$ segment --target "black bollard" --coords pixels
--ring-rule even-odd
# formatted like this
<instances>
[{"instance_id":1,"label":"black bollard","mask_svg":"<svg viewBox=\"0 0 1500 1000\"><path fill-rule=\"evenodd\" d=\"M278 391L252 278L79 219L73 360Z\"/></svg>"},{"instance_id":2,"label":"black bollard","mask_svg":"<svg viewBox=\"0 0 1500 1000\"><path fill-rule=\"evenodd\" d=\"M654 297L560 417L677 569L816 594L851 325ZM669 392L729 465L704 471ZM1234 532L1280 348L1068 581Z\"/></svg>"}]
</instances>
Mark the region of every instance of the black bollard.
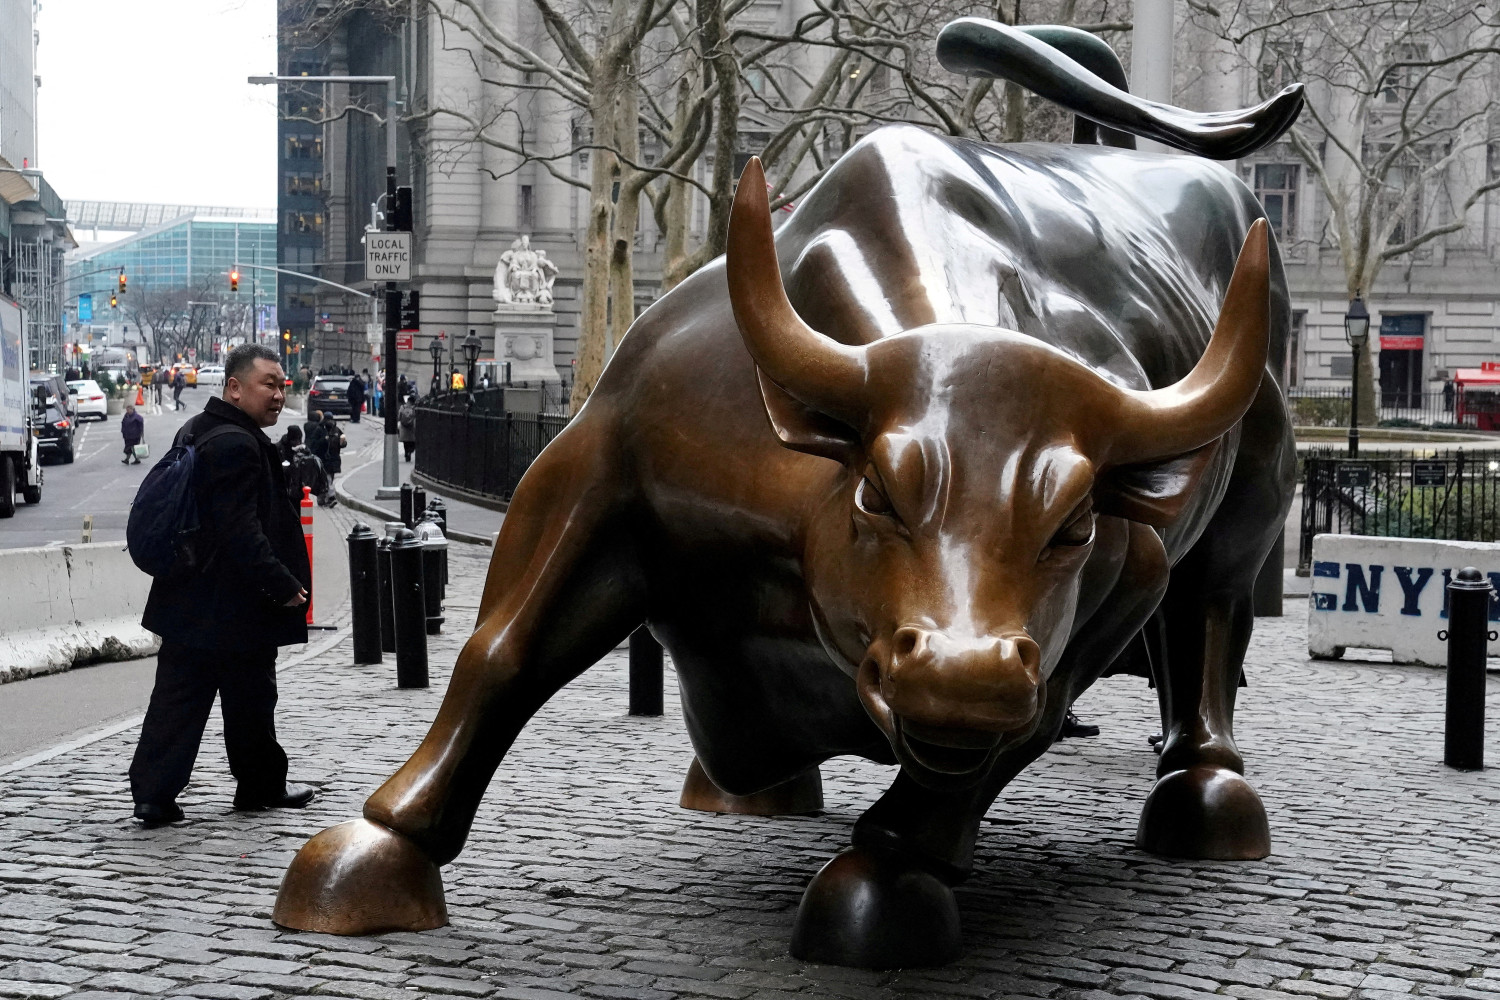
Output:
<instances>
[{"instance_id":1,"label":"black bollard","mask_svg":"<svg viewBox=\"0 0 1500 1000\"><path fill-rule=\"evenodd\" d=\"M629 642L629 714L633 716L659 716L663 714L663 689L664 657L663 648L643 623L631 634Z\"/></svg>"},{"instance_id":2,"label":"black bollard","mask_svg":"<svg viewBox=\"0 0 1500 1000\"><path fill-rule=\"evenodd\" d=\"M426 613L422 567L422 543L411 530L403 528L396 532L390 546L396 653L397 685L401 688L420 688L428 686L428 664L426 638Z\"/></svg>"},{"instance_id":3,"label":"black bollard","mask_svg":"<svg viewBox=\"0 0 1500 1000\"><path fill-rule=\"evenodd\" d=\"M1444 761L1447 766L1464 771L1483 770L1483 749L1487 645L1489 637L1488 612L1492 589L1487 579L1474 567L1461 569L1448 586L1448 650Z\"/></svg>"},{"instance_id":4,"label":"black bollard","mask_svg":"<svg viewBox=\"0 0 1500 1000\"><path fill-rule=\"evenodd\" d=\"M390 552L391 538L387 536L377 539L377 580L379 591L379 628L381 649L385 652L395 653L394 613L392 601L391 568Z\"/></svg>"},{"instance_id":5,"label":"black bollard","mask_svg":"<svg viewBox=\"0 0 1500 1000\"><path fill-rule=\"evenodd\" d=\"M379 573L378 569L377 540L373 531L364 524L356 524L347 537L348 550L353 649L353 663L358 664L377 664L382 662Z\"/></svg>"},{"instance_id":6,"label":"black bollard","mask_svg":"<svg viewBox=\"0 0 1500 1000\"><path fill-rule=\"evenodd\" d=\"M427 512L436 518L443 532L444 537L448 538L448 522L447 507L440 498L434 498L427 504Z\"/></svg>"},{"instance_id":7,"label":"black bollard","mask_svg":"<svg viewBox=\"0 0 1500 1000\"><path fill-rule=\"evenodd\" d=\"M426 635L440 635L444 621L443 606L445 595L444 574L446 566L447 543L436 520L427 513L418 523L415 531L422 543L422 559L426 623Z\"/></svg>"},{"instance_id":8,"label":"black bollard","mask_svg":"<svg viewBox=\"0 0 1500 1000\"><path fill-rule=\"evenodd\" d=\"M400 519L403 525L409 528L415 524L413 506L414 492L415 488L409 482L400 485L399 494L399 501Z\"/></svg>"},{"instance_id":9,"label":"black bollard","mask_svg":"<svg viewBox=\"0 0 1500 1000\"><path fill-rule=\"evenodd\" d=\"M423 518L427 505L426 492L424 488L418 485L413 485L412 520L409 526L415 529L415 525Z\"/></svg>"}]
</instances>

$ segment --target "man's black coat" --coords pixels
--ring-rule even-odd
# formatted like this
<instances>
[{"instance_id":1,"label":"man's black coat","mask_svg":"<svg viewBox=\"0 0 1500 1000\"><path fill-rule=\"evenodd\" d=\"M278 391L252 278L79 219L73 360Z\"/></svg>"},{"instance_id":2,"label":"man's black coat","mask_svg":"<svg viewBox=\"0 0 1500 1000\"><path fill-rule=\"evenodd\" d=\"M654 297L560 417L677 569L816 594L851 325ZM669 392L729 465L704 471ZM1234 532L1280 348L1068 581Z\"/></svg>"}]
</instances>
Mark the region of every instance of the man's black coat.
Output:
<instances>
[{"instance_id":1,"label":"man's black coat","mask_svg":"<svg viewBox=\"0 0 1500 1000\"><path fill-rule=\"evenodd\" d=\"M298 513L287 498L280 457L274 445L247 415L221 398L211 398L202 413L187 420L174 441L174 447L227 423L244 429L220 434L195 451L202 552L208 556L203 570L173 581L154 580L141 624L164 639L199 648L277 646L307 642L306 606L285 607L301 588L310 588L311 576Z\"/></svg>"}]
</instances>

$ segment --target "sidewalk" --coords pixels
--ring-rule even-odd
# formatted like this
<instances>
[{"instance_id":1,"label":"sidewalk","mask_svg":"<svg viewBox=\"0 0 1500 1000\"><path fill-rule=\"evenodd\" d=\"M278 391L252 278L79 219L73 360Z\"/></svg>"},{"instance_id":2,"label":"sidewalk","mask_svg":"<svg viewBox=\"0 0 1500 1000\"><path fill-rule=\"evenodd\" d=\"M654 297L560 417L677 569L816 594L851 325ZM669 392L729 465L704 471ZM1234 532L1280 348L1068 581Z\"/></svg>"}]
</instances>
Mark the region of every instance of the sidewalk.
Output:
<instances>
[{"instance_id":1,"label":"sidewalk","mask_svg":"<svg viewBox=\"0 0 1500 1000\"><path fill-rule=\"evenodd\" d=\"M458 650L473 626L489 551L455 545L446 631L431 641L432 688L397 690L393 664L350 666L347 631L281 673L279 725L295 779L320 785L320 798L305 811L235 814L218 716L212 717L193 783L181 800L190 822L150 832L132 825L125 775L137 732L129 727L0 771L0 996L15 997L392 998L465 996L528 1000L703 997L782 998L1048 997L1057 1000L1240 998L1500 998L1500 878L1494 850L1500 771L1460 774L1442 767L1444 674L1428 669L1306 660L1304 603L1287 601L1287 618L1259 620L1237 727L1249 769L1270 811L1275 854L1259 863L1203 863L1152 858L1133 848L1134 828L1157 761L1144 740L1158 725L1155 697L1138 678L1111 677L1084 696L1078 713L1103 727L1101 737L1063 742L1020 776L992 810L979 838L976 875L958 890L967 954L947 969L875 973L800 963L785 952L801 890L821 865L847 844L853 822L891 780L892 769L844 758L823 766L827 810L815 817L730 817L683 811L675 803L692 754L670 676L662 719L626 716L626 653L618 649L566 688L533 720L495 777L464 853L443 871L452 924L431 932L343 938L278 930L268 917L286 863L311 833L359 815L362 800L412 752L435 713ZM1490 760L1500 762L1500 742L1491 726ZM1489 699L1500 703L1500 678L1490 678Z\"/></svg>"},{"instance_id":2,"label":"sidewalk","mask_svg":"<svg viewBox=\"0 0 1500 1000\"><path fill-rule=\"evenodd\" d=\"M377 452L373 459L363 456L348 466L350 471L339 477L335 487L340 503L362 513L389 521L399 520L399 498L379 499L376 495L382 480L382 460ZM441 498L447 507L448 537L457 541L488 546L492 544L505 517L504 513L429 491L427 499ZM400 483L407 483L414 463L402 461L400 465Z\"/></svg>"}]
</instances>

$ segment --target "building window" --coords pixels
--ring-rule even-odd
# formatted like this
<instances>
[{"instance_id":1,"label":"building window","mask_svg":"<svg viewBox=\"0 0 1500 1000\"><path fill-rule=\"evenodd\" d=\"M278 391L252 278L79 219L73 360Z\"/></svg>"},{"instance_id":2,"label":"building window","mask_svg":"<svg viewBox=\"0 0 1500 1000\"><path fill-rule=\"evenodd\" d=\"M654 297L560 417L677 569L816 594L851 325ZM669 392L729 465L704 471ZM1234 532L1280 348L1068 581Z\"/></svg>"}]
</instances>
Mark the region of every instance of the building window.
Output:
<instances>
[{"instance_id":1,"label":"building window","mask_svg":"<svg viewBox=\"0 0 1500 1000\"><path fill-rule=\"evenodd\" d=\"M518 225L521 230L529 232L535 227L534 214L533 187L529 185L519 185L519 215Z\"/></svg>"},{"instance_id":2,"label":"building window","mask_svg":"<svg viewBox=\"0 0 1500 1000\"><path fill-rule=\"evenodd\" d=\"M288 174L286 178L285 193L289 195L296 195L317 196L322 194L322 179L321 174Z\"/></svg>"},{"instance_id":3,"label":"building window","mask_svg":"<svg viewBox=\"0 0 1500 1000\"><path fill-rule=\"evenodd\" d=\"M290 211L286 213L284 231L291 234L318 234L322 232L323 226L323 213L313 212Z\"/></svg>"},{"instance_id":4,"label":"building window","mask_svg":"<svg viewBox=\"0 0 1500 1000\"><path fill-rule=\"evenodd\" d=\"M286 137L286 159L314 159L321 160L323 155L323 142L321 136L298 136L294 135Z\"/></svg>"},{"instance_id":5,"label":"building window","mask_svg":"<svg viewBox=\"0 0 1500 1000\"><path fill-rule=\"evenodd\" d=\"M1306 312L1301 309L1292 312L1291 325L1288 332L1284 362L1284 385L1288 390L1300 386L1300 377L1305 326Z\"/></svg>"},{"instance_id":6,"label":"building window","mask_svg":"<svg viewBox=\"0 0 1500 1000\"><path fill-rule=\"evenodd\" d=\"M1429 69L1424 66L1399 66L1387 72L1382 80L1381 92L1384 103L1388 105L1402 104L1416 91L1423 74ZM1429 57L1429 49L1426 44L1404 43L1395 47L1392 56L1392 62L1415 61L1426 61Z\"/></svg>"},{"instance_id":7,"label":"building window","mask_svg":"<svg viewBox=\"0 0 1500 1000\"><path fill-rule=\"evenodd\" d=\"M1294 238L1297 230L1297 190L1300 178L1300 166L1295 164L1256 164L1253 169L1253 189L1265 212L1269 224L1279 241L1285 243Z\"/></svg>"}]
</instances>

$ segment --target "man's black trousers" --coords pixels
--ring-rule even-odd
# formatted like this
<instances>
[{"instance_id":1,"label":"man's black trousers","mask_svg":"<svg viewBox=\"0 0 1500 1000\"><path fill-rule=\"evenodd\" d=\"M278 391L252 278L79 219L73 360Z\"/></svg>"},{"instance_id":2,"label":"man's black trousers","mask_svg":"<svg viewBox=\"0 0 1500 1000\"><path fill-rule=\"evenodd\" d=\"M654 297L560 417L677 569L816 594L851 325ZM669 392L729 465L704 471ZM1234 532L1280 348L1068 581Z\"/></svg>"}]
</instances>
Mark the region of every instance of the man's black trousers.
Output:
<instances>
[{"instance_id":1,"label":"man's black trousers","mask_svg":"<svg viewBox=\"0 0 1500 1000\"><path fill-rule=\"evenodd\" d=\"M187 786L216 693L220 697L226 749L231 772L238 782L238 793L252 799L270 799L283 793L288 767L287 757L276 739L274 714L277 698L275 670L276 646L247 650L200 649L164 640L159 653L155 683L129 775L135 803L167 804Z\"/></svg>"}]
</instances>

